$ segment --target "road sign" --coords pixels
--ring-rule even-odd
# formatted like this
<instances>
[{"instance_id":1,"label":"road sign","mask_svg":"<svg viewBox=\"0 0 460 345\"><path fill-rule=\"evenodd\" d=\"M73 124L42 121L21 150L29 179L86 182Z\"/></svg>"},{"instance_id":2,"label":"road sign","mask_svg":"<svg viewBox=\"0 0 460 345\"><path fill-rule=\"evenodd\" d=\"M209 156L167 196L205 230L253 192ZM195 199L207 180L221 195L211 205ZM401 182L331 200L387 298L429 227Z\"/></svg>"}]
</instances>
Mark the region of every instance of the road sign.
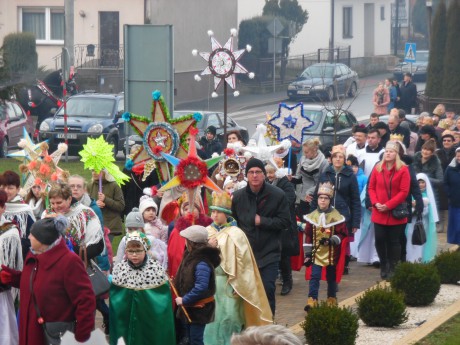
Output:
<instances>
[{"instance_id":1,"label":"road sign","mask_svg":"<svg viewBox=\"0 0 460 345\"><path fill-rule=\"evenodd\" d=\"M276 17L267 25L267 29L272 35L273 36L277 36L283 31L284 27L280 20Z\"/></svg>"},{"instance_id":2,"label":"road sign","mask_svg":"<svg viewBox=\"0 0 460 345\"><path fill-rule=\"evenodd\" d=\"M407 43L405 44L405 48L404 61L407 62L416 62L416 44L414 43Z\"/></svg>"}]
</instances>

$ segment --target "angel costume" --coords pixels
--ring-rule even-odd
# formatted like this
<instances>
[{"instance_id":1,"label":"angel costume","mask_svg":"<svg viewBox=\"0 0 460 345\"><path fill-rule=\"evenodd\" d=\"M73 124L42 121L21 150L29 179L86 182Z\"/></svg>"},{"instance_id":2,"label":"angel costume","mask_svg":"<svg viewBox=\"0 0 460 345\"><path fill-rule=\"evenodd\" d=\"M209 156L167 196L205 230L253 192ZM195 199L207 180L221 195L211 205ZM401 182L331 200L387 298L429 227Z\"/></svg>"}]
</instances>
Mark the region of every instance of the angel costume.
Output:
<instances>
[{"instance_id":1,"label":"angel costume","mask_svg":"<svg viewBox=\"0 0 460 345\"><path fill-rule=\"evenodd\" d=\"M143 263L139 266L135 266L125 259L114 267L112 283L110 291L110 344L115 345L121 336L127 345L156 345L175 344L174 318L171 300L171 294L167 276L163 267L155 260L146 255Z\"/></svg>"},{"instance_id":2,"label":"angel costume","mask_svg":"<svg viewBox=\"0 0 460 345\"><path fill-rule=\"evenodd\" d=\"M437 241L436 224L439 220L436 204L436 201L431 184L427 175L423 173L416 174L417 181L422 179L426 185L426 189L422 193L424 205L423 217L423 223L426 235L426 242L422 245L413 245L411 241L415 222L416 224L417 217L413 211L413 215L412 222L407 224L406 231L407 242L406 249L407 253L406 256L406 260L412 262L429 262L433 260L436 254L437 246Z\"/></svg>"},{"instance_id":3,"label":"angel costume","mask_svg":"<svg viewBox=\"0 0 460 345\"><path fill-rule=\"evenodd\" d=\"M17 345L19 340L18 337L18 329L16 319L14 304L14 299L17 294L17 290L6 286L0 283L0 345ZM21 250L21 241L19 235L19 231L14 224L8 221L2 216L0 219L0 265L5 265L16 270L22 270L23 264L23 260Z\"/></svg>"},{"instance_id":4,"label":"angel costume","mask_svg":"<svg viewBox=\"0 0 460 345\"><path fill-rule=\"evenodd\" d=\"M209 345L229 345L232 333L241 333L243 327L267 325L272 323L272 314L255 259L248 240L243 231L236 226L236 221L231 217L227 217L228 223L221 226L214 223L207 227L209 238L216 237L221 254L221 264L216 269L216 291L215 295L216 309L214 322L207 324L204 333L204 344Z\"/></svg>"}]
</instances>

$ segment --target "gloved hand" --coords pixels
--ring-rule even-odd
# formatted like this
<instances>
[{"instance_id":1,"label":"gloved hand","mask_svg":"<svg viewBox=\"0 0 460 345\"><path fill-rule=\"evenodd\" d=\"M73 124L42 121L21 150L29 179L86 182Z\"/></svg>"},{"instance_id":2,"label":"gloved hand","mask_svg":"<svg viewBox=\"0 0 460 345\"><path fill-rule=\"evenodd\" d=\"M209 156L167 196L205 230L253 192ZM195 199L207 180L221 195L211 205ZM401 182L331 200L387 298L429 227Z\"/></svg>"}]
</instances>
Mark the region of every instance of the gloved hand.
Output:
<instances>
[{"instance_id":1,"label":"gloved hand","mask_svg":"<svg viewBox=\"0 0 460 345\"><path fill-rule=\"evenodd\" d=\"M308 267L312 265L312 253L308 254L305 255L304 266L307 267Z\"/></svg>"},{"instance_id":2,"label":"gloved hand","mask_svg":"<svg viewBox=\"0 0 460 345\"><path fill-rule=\"evenodd\" d=\"M334 246L338 246L341 242L340 236L339 238L337 235L333 235L330 239L330 243Z\"/></svg>"},{"instance_id":3,"label":"gloved hand","mask_svg":"<svg viewBox=\"0 0 460 345\"><path fill-rule=\"evenodd\" d=\"M0 272L0 283L4 284L5 285L9 285L12 283L13 279L13 277L12 270L8 267L4 265L1 266L2 270Z\"/></svg>"}]
</instances>

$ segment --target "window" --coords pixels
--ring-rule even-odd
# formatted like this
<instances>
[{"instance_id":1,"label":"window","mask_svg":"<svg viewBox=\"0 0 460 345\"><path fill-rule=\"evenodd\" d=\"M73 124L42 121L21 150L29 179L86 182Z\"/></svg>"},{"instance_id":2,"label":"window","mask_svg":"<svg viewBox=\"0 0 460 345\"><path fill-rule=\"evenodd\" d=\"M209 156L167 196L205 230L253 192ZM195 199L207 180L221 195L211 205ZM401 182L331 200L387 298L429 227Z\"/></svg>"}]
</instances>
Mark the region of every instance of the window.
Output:
<instances>
[{"instance_id":1,"label":"window","mask_svg":"<svg viewBox=\"0 0 460 345\"><path fill-rule=\"evenodd\" d=\"M50 43L63 44L64 38L64 12L63 8L51 8L47 7L38 8L20 8L20 26L22 32L31 32L35 34L37 43Z\"/></svg>"},{"instance_id":2,"label":"window","mask_svg":"<svg viewBox=\"0 0 460 345\"><path fill-rule=\"evenodd\" d=\"M385 20L385 6L381 6L380 9L380 18L382 21Z\"/></svg>"},{"instance_id":3,"label":"window","mask_svg":"<svg viewBox=\"0 0 460 345\"><path fill-rule=\"evenodd\" d=\"M343 7L343 38L351 38L353 37L352 26L353 22L352 21L352 7Z\"/></svg>"},{"instance_id":4,"label":"window","mask_svg":"<svg viewBox=\"0 0 460 345\"><path fill-rule=\"evenodd\" d=\"M207 127L212 126L217 127L215 128L219 128L221 127L219 119L217 114L211 114L208 116L207 123Z\"/></svg>"}]
</instances>

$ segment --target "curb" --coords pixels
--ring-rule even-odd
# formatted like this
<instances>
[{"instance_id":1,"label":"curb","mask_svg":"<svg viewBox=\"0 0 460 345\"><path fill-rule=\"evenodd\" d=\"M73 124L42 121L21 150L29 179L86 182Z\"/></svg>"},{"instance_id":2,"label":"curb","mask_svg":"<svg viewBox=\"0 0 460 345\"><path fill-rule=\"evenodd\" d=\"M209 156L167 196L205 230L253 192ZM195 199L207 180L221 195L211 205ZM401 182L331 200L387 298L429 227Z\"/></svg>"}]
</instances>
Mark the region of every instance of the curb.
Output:
<instances>
[{"instance_id":1,"label":"curb","mask_svg":"<svg viewBox=\"0 0 460 345\"><path fill-rule=\"evenodd\" d=\"M395 345L402 345L413 344L418 341L422 339L448 320L460 312L460 300L459 300L442 311L431 319L402 338L393 343Z\"/></svg>"},{"instance_id":2,"label":"curb","mask_svg":"<svg viewBox=\"0 0 460 345\"><path fill-rule=\"evenodd\" d=\"M421 339L452 317L460 312L460 300L459 300L436 316L394 343L396 345L404 345L411 344ZM338 305L341 307L351 307L356 304L356 299L364 294L366 290L365 290L357 294L342 301ZM304 331L301 326L302 320L288 329L295 334L301 333ZM381 284L385 286L389 285L389 282L383 281L379 282L368 289L372 289ZM452 251L460 250L458 245L454 245L447 250Z\"/></svg>"}]
</instances>

